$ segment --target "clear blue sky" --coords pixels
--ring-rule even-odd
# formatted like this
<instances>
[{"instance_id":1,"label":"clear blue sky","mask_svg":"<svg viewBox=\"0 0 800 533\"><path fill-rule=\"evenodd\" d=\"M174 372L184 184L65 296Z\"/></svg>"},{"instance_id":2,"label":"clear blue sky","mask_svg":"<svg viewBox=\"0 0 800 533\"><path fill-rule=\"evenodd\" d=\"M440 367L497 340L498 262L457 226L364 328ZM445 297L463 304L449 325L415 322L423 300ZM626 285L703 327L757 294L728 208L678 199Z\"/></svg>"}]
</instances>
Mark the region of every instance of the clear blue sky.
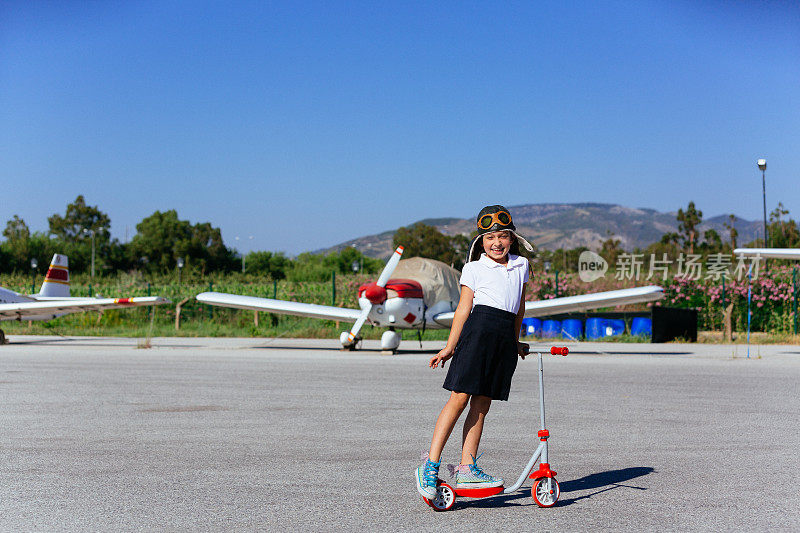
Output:
<instances>
[{"instance_id":1,"label":"clear blue sky","mask_svg":"<svg viewBox=\"0 0 800 533\"><path fill-rule=\"evenodd\" d=\"M235 246L234 236L245 237L239 250L262 249L298 253L404 225L426 217L472 216L487 203L604 202L673 211L693 200L707 217L732 212L749 219L761 219L761 182L755 159L767 157L767 209L782 201L796 219L800 217L800 12L797 2L704 1L552 2L406 2L389 6L374 2L176 2L164 1L3 2L0 13L0 224L19 213L34 230L46 230L46 217L60 211L80 193L111 216L113 234L123 240L126 230L156 210L177 209L180 217L221 226L226 244Z\"/></svg>"}]
</instances>

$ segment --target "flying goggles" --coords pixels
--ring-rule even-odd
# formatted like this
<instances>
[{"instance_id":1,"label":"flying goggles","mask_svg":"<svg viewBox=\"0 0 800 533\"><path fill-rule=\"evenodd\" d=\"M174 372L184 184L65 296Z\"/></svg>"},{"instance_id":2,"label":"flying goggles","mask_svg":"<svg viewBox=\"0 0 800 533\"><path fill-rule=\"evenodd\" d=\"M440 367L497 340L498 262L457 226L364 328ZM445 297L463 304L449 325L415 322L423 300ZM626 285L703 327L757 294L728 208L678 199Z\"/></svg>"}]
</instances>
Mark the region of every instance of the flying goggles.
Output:
<instances>
[{"instance_id":1,"label":"flying goggles","mask_svg":"<svg viewBox=\"0 0 800 533\"><path fill-rule=\"evenodd\" d=\"M502 226L507 226L511 225L511 215L506 211L497 211L499 212L484 215L478 219L477 225L479 229L486 230L490 228L496 223Z\"/></svg>"}]
</instances>

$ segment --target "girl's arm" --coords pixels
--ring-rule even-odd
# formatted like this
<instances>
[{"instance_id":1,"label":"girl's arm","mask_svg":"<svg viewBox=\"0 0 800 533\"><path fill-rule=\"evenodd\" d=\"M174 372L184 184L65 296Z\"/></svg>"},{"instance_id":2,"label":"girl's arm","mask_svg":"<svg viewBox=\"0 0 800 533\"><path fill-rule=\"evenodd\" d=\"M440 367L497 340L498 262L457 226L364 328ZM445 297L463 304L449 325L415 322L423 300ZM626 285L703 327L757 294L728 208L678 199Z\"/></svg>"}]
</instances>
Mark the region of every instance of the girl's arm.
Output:
<instances>
[{"instance_id":1,"label":"girl's arm","mask_svg":"<svg viewBox=\"0 0 800 533\"><path fill-rule=\"evenodd\" d=\"M522 325L522 321L524 317L525 307L525 298L526 294L527 284L524 284L522 290L519 308L516 315L515 324L517 338L518 340ZM518 352L519 356L524 360L526 355L524 351L523 343L517 341Z\"/></svg>"},{"instance_id":2,"label":"girl's arm","mask_svg":"<svg viewBox=\"0 0 800 533\"><path fill-rule=\"evenodd\" d=\"M430 360L429 365L432 369L438 367L440 362L444 368L444 362L452 357L455 347L458 341L465 322L471 313L474 294L473 290L462 284L459 303L455 312L453 321L446 346L435 356Z\"/></svg>"}]
</instances>

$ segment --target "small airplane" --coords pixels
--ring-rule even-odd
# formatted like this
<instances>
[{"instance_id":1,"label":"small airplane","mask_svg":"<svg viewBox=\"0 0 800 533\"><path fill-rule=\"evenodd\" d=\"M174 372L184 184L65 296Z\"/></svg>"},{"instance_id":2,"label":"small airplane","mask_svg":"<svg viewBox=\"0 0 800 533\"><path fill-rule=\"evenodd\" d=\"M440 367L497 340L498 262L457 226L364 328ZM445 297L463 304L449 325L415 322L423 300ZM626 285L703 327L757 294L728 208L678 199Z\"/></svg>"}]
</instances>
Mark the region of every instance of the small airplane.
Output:
<instances>
[{"instance_id":1,"label":"small airplane","mask_svg":"<svg viewBox=\"0 0 800 533\"><path fill-rule=\"evenodd\" d=\"M372 325L389 328L381 337L382 350L395 352L399 345L402 335L396 330L409 329L447 329L451 327L460 295L460 272L438 261L416 257L400 261L404 247L398 246L377 281L362 285L358 291L359 309L352 309L214 292L205 292L195 296L199 302L219 306L355 323L350 331L341 333L340 341L344 349L354 350L361 339L358 335L363 324L368 320ZM530 302L525 302L525 317L545 316L575 311L655 301L664 297L663 288L656 285ZM399 275L397 279L390 279L394 273Z\"/></svg>"},{"instance_id":2,"label":"small airplane","mask_svg":"<svg viewBox=\"0 0 800 533\"><path fill-rule=\"evenodd\" d=\"M70 281L67 255L55 254L50 264L43 283L38 294L24 295L0 286L0 320L49 320L72 313L78 312L157 305L171 303L168 299L159 296L147 297L113 298L91 297L70 297ZM5 343L5 334L0 329L0 345Z\"/></svg>"},{"instance_id":3,"label":"small airplane","mask_svg":"<svg viewBox=\"0 0 800 533\"><path fill-rule=\"evenodd\" d=\"M800 260L800 249L784 248L738 248L734 250L734 255L746 257L755 257L780 259L795 260Z\"/></svg>"}]
</instances>

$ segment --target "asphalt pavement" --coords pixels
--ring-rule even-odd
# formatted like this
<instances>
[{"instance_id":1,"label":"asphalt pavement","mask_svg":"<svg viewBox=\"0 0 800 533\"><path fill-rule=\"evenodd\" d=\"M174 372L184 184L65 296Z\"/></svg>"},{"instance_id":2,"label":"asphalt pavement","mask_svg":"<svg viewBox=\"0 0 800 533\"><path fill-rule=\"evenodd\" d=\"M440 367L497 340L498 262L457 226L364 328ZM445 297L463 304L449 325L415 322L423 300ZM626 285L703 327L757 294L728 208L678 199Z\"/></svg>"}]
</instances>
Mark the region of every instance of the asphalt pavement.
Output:
<instances>
[{"instance_id":1,"label":"asphalt pavement","mask_svg":"<svg viewBox=\"0 0 800 533\"><path fill-rule=\"evenodd\" d=\"M0 531L194 530L429 531L749 530L794 531L800 529L800 346L753 346L747 360L745 346L570 343L571 355L545 357L545 389L551 465L562 488L558 505L545 510L532 503L529 482L514 494L479 500L459 499L451 512L433 513L415 492L412 474L448 394L441 386L445 371L428 369L427 360L445 343L404 341L397 355L381 355L375 341L355 353L339 351L337 340L271 339L153 339L151 349L137 348L137 339L13 336L0 351ZM533 356L518 365L509 401L493 403L481 445L483 469L513 482L538 444L537 365ZM460 422L444 453L444 462L459 461Z\"/></svg>"}]
</instances>

